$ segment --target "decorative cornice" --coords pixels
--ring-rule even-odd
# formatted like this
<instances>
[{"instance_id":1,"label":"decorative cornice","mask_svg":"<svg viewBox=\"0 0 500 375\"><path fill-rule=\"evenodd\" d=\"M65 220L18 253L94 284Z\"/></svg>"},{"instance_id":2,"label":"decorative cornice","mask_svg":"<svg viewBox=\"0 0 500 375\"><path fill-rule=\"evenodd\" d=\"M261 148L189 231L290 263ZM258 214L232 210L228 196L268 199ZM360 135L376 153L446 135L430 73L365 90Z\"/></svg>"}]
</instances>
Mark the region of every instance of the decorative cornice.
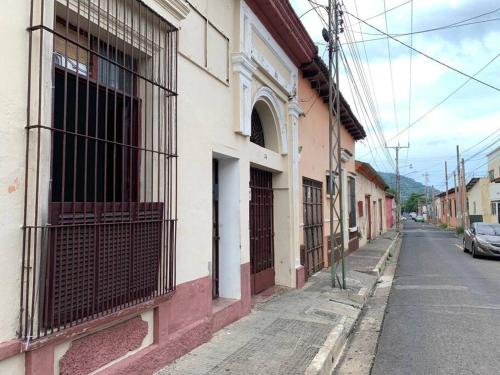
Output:
<instances>
[{"instance_id":1,"label":"decorative cornice","mask_svg":"<svg viewBox=\"0 0 500 375\"><path fill-rule=\"evenodd\" d=\"M241 74L246 78L250 80L252 79L253 75L257 69L257 67L245 53L234 53L232 56L233 71Z\"/></svg>"},{"instance_id":2,"label":"decorative cornice","mask_svg":"<svg viewBox=\"0 0 500 375\"><path fill-rule=\"evenodd\" d=\"M181 21L186 18L190 11L189 4L184 0L152 0L157 4L174 16L177 21Z\"/></svg>"},{"instance_id":3,"label":"decorative cornice","mask_svg":"<svg viewBox=\"0 0 500 375\"><path fill-rule=\"evenodd\" d=\"M257 16L281 47L293 61L297 67L310 61L317 52L317 48L307 32L304 26L290 4L289 0L245 0L248 5Z\"/></svg>"}]
</instances>

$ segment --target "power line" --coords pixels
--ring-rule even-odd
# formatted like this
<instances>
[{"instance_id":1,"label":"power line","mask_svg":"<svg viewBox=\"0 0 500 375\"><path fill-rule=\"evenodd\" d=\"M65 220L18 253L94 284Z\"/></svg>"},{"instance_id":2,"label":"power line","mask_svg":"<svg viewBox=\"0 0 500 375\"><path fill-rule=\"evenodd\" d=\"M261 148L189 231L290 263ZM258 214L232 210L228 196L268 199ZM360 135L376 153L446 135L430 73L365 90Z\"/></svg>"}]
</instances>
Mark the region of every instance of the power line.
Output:
<instances>
[{"instance_id":1,"label":"power line","mask_svg":"<svg viewBox=\"0 0 500 375\"><path fill-rule=\"evenodd\" d=\"M412 31L408 33L398 33L390 34L390 36L395 37L399 37L412 35L425 33L437 31L450 29L460 27L471 25L478 24L500 20L500 18L496 17L498 18L493 18L485 20L478 21L458 24L454 24L438 27L427 29L416 31ZM358 33L365 35L377 36L384 35L380 33L371 33L354 31ZM364 40L367 42L372 41L383 40L388 37L384 36L383 37Z\"/></svg>"},{"instance_id":2,"label":"power line","mask_svg":"<svg viewBox=\"0 0 500 375\"><path fill-rule=\"evenodd\" d=\"M414 32L414 34L422 33L423 32L434 31L449 28L460 26L466 22L492 14L498 12L500 8L496 8L492 10L463 20L454 22L453 23L438 27L420 31ZM407 33L405 34L390 34L393 36L401 36L410 35ZM382 35L384 34L376 33L366 33L364 34L371 35ZM471 23L471 24L490 21L491 20L481 20L483 21L479 21ZM412 4L412 9L413 7L413 2ZM365 21L368 20L367 18Z\"/></svg>"},{"instance_id":3,"label":"power line","mask_svg":"<svg viewBox=\"0 0 500 375\"><path fill-rule=\"evenodd\" d=\"M390 46L389 39L387 39L387 44L388 54L389 64L391 83L392 94L393 106L396 129L399 133L399 128L397 115L396 104L395 96L394 83L393 75L392 62ZM389 32L386 7L386 2L387 1L383 0L384 10L384 15L386 28L386 32L389 33Z\"/></svg>"},{"instance_id":4,"label":"power line","mask_svg":"<svg viewBox=\"0 0 500 375\"><path fill-rule=\"evenodd\" d=\"M362 20L356 16L351 13L346 11L348 14L362 22L368 26L382 33L391 39L408 48L439 64L444 66L451 70L455 71L455 72L471 79L475 81L493 89L500 92L500 88L494 86L485 82L475 78L475 77L463 72L458 69L451 66L423 52L395 38L384 32L378 28Z\"/></svg>"},{"instance_id":5,"label":"power line","mask_svg":"<svg viewBox=\"0 0 500 375\"><path fill-rule=\"evenodd\" d=\"M413 50L410 49L409 75L409 89L408 112L408 127L411 123L411 119L412 97L412 62ZM410 6L410 29L412 33L413 31L413 0L412 0ZM410 40L410 46L413 47L413 35L411 35ZM410 127L408 130L408 146L410 143ZM406 150L406 161L408 161L409 147Z\"/></svg>"},{"instance_id":6,"label":"power line","mask_svg":"<svg viewBox=\"0 0 500 375\"><path fill-rule=\"evenodd\" d=\"M386 143L380 123L380 118L378 114L378 104L376 104L376 96L372 95L372 91L366 79L360 54L357 48L350 45L348 46L357 74L367 104L372 116L370 116L357 84L354 76L351 71L345 53L342 48L343 57L344 57L346 68L346 73L352 75L350 77L354 84L359 97L359 101L367 116L370 120L367 124L368 127L372 126L374 135L379 144L384 151L386 157L393 170L395 168L393 160L387 149L383 148ZM346 39L352 38L349 32L350 28L346 28ZM371 79L371 73L369 63L367 64ZM366 52L365 48L365 53L366 61L369 61ZM346 21L350 23L350 18ZM372 117L374 121L372 123L371 119Z\"/></svg>"},{"instance_id":7,"label":"power line","mask_svg":"<svg viewBox=\"0 0 500 375\"><path fill-rule=\"evenodd\" d=\"M370 17L366 18L365 21L370 20L374 18L378 17L401 7L411 2L413 0L408 0L410 1L405 1L404 3L397 5L392 8L385 10L385 11Z\"/></svg>"},{"instance_id":8,"label":"power line","mask_svg":"<svg viewBox=\"0 0 500 375\"><path fill-rule=\"evenodd\" d=\"M474 78L469 78L448 95L438 103L426 112L416 120L407 127L394 136L389 140L392 140L405 131L409 129L418 123L424 118L445 102L461 89ZM475 76L480 73L500 56L500 52L489 61L473 75Z\"/></svg>"},{"instance_id":9,"label":"power line","mask_svg":"<svg viewBox=\"0 0 500 375\"><path fill-rule=\"evenodd\" d=\"M374 85L367 51L365 46L363 43L364 61L367 68L370 85L368 82L364 70L363 60L357 46L347 46L350 52L355 66L358 73L358 78L364 91L367 102L372 114L374 122L374 134L382 148L386 143L382 130L378 106L377 97L374 90ZM387 159L394 170L395 166L392 157L385 148L383 148ZM350 27L346 29L346 38L349 39L354 37L349 33L353 28L350 19L346 19L350 26ZM354 0L354 2L356 13L358 13L357 2ZM347 60L344 52L344 57L347 64ZM358 22L358 26L361 31L361 27ZM345 4L341 5L345 8Z\"/></svg>"}]
</instances>

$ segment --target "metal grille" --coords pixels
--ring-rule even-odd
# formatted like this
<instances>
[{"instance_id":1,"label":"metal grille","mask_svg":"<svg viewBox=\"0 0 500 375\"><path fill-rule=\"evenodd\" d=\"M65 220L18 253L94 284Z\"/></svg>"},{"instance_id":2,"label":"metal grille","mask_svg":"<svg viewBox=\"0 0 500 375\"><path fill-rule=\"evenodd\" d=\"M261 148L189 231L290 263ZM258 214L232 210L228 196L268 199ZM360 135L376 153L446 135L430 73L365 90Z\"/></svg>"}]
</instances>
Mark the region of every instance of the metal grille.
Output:
<instances>
[{"instance_id":1,"label":"metal grille","mask_svg":"<svg viewBox=\"0 0 500 375\"><path fill-rule=\"evenodd\" d=\"M273 206L272 173L253 168L250 169L250 186L251 190L250 213L250 253L252 288L252 292L257 293L274 285L274 239L273 216Z\"/></svg>"},{"instance_id":2,"label":"metal grille","mask_svg":"<svg viewBox=\"0 0 500 375\"><path fill-rule=\"evenodd\" d=\"M306 269L308 277L323 268L323 208L322 183L311 179L303 178L303 209L304 231L304 241L305 249L303 265Z\"/></svg>"},{"instance_id":3,"label":"metal grille","mask_svg":"<svg viewBox=\"0 0 500 375\"><path fill-rule=\"evenodd\" d=\"M176 128L177 96L177 29L139 0L32 0L29 31L29 60L24 225L19 337L31 340L173 292L175 288L175 253L177 206L177 132Z\"/></svg>"},{"instance_id":4,"label":"metal grille","mask_svg":"<svg viewBox=\"0 0 500 375\"><path fill-rule=\"evenodd\" d=\"M254 108L251 115L251 134L250 141L262 147L265 147L265 142L264 133L261 120L259 115L256 109Z\"/></svg>"}]
</instances>

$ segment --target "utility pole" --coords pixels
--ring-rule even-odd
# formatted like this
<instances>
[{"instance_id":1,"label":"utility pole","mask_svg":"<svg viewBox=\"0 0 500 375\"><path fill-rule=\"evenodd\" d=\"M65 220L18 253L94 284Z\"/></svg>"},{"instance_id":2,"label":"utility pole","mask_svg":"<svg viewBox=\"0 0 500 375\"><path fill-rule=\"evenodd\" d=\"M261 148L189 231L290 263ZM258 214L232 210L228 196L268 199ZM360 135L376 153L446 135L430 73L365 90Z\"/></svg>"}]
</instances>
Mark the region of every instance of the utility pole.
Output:
<instances>
[{"instance_id":1,"label":"utility pole","mask_svg":"<svg viewBox=\"0 0 500 375\"><path fill-rule=\"evenodd\" d=\"M398 146L384 146L387 148L396 150L396 201L397 209L396 220L396 224L397 232L400 232L400 226L401 204L400 184L399 161L399 150L403 148L409 148L409 144L406 146L400 146L398 143Z\"/></svg>"},{"instance_id":2,"label":"utility pole","mask_svg":"<svg viewBox=\"0 0 500 375\"><path fill-rule=\"evenodd\" d=\"M341 158L341 135L340 112L339 66L339 52L340 48L339 39L339 34L343 31L340 26L343 21L341 20L342 12L339 8L339 4L337 0L328 0L328 30L323 29L323 36L328 44L329 60L329 146L329 185L332 195L329 206L330 226L331 277L332 281L332 287L336 287L337 282L341 288L346 289L346 275L344 253L344 218L343 197L344 197ZM342 278L342 281L338 280L337 272L338 264L335 260L335 248L339 248ZM335 213L338 219L334 226ZM336 163L335 168L334 174L334 162Z\"/></svg>"},{"instance_id":3,"label":"utility pole","mask_svg":"<svg viewBox=\"0 0 500 375\"><path fill-rule=\"evenodd\" d=\"M429 194L428 187L428 179L429 175L428 172L427 172L422 175L425 177L425 203L427 218L428 220L429 215L429 211L428 198ZM423 211L422 214L423 216Z\"/></svg>"},{"instance_id":4,"label":"utility pole","mask_svg":"<svg viewBox=\"0 0 500 375\"><path fill-rule=\"evenodd\" d=\"M464 227L463 226L462 206L461 201L462 201L461 196L462 192L461 183L461 175L460 160L459 145L456 146L457 169L457 172L458 186L455 182L455 194L457 205L457 227L460 226Z\"/></svg>"},{"instance_id":5,"label":"utility pole","mask_svg":"<svg viewBox=\"0 0 500 375\"><path fill-rule=\"evenodd\" d=\"M435 193L434 186L433 184L431 188L432 190L432 213L431 218L432 216L432 221L435 225L436 221L436 213L437 211L435 205Z\"/></svg>"},{"instance_id":6,"label":"utility pole","mask_svg":"<svg viewBox=\"0 0 500 375\"><path fill-rule=\"evenodd\" d=\"M458 195L457 186L457 174L454 170L453 174L454 178L454 183L455 201L455 210L456 224L457 228L459 224L458 217L458 213L460 210L459 202L460 200Z\"/></svg>"},{"instance_id":7,"label":"utility pole","mask_svg":"<svg viewBox=\"0 0 500 375\"><path fill-rule=\"evenodd\" d=\"M464 160L462 157L461 162L462 182L463 202L463 216L462 214L463 219L463 223L464 229L470 226L469 219L470 217L468 208L467 203L467 192L466 188L465 171L465 167Z\"/></svg>"},{"instance_id":8,"label":"utility pole","mask_svg":"<svg viewBox=\"0 0 500 375\"><path fill-rule=\"evenodd\" d=\"M447 163L445 160L445 177L446 193L445 204L446 220L446 224L448 228L450 224L450 208L448 192L449 188L448 187L448 182Z\"/></svg>"}]
</instances>

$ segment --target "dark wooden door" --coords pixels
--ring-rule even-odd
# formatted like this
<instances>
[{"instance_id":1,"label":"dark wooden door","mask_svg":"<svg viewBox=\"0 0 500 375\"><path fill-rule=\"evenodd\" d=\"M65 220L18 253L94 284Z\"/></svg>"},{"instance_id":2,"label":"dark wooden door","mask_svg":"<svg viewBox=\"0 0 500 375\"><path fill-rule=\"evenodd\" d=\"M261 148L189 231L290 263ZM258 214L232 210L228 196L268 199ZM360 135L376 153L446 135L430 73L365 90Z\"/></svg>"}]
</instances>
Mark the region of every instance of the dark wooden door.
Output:
<instances>
[{"instance_id":1,"label":"dark wooden door","mask_svg":"<svg viewBox=\"0 0 500 375\"><path fill-rule=\"evenodd\" d=\"M303 178L303 209L304 231L304 266L308 277L323 268L323 226L322 183L311 179Z\"/></svg>"},{"instance_id":2,"label":"dark wooden door","mask_svg":"<svg viewBox=\"0 0 500 375\"><path fill-rule=\"evenodd\" d=\"M218 164L218 160L214 159L213 162L213 234L212 257L212 298L218 298L219 296L219 228L219 201Z\"/></svg>"},{"instance_id":3,"label":"dark wooden door","mask_svg":"<svg viewBox=\"0 0 500 375\"><path fill-rule=\"evenodd\" d=\"M256 294L274 285L275 274L274 267L274 240L273 217L273 205L272 174L268 172L253 168L250 169L250 180L251 198L249 210L250 212L250 252L251 274L251 288L252 294Z\"/></svg>"}]
</instances>

